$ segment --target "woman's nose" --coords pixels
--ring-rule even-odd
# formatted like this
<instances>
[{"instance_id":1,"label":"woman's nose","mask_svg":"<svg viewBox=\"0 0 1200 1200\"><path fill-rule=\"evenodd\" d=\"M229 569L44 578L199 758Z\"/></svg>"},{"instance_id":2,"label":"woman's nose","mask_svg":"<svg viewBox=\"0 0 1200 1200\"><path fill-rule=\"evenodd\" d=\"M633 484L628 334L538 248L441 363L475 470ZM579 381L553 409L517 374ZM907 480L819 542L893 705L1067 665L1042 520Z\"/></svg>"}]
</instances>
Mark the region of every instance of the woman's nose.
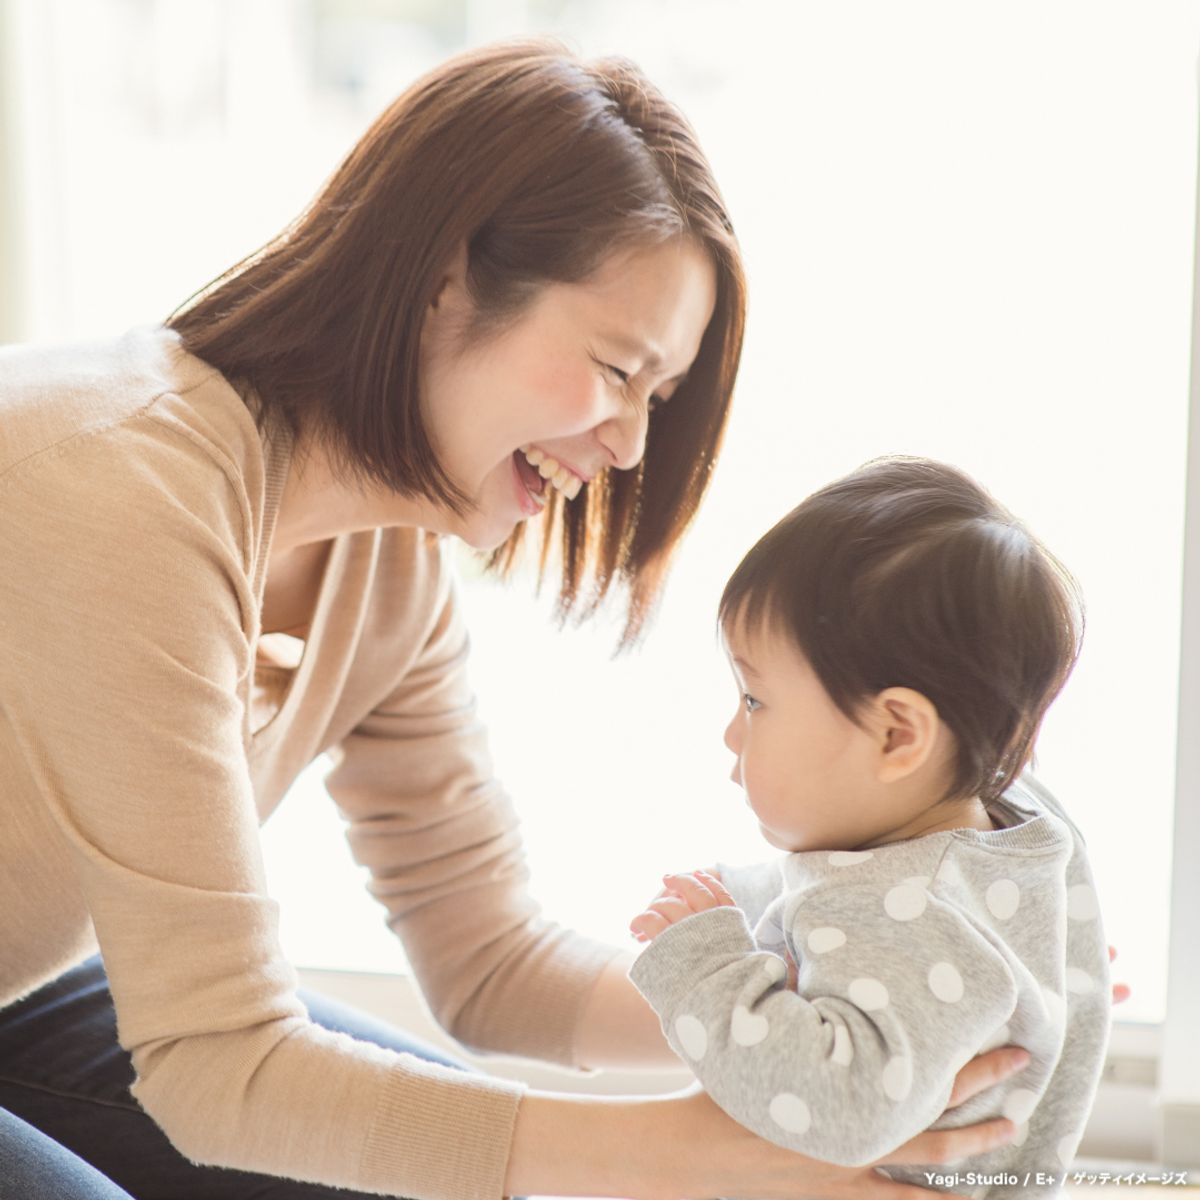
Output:
<instances>
[{"instance_id":1,"label":"woman's nose","mask_svg":"<svg viewBox=\"0 0 1200 1200\"><path fill-rule=\"evenodd\" d=\"M598 431L599 439L611 456L613 465L619 469L631 469L639 463L644 455L648 424L648 411L640 406L636 409L628 409L620 415L605 422Z\"/></svg>"}]
</instances>

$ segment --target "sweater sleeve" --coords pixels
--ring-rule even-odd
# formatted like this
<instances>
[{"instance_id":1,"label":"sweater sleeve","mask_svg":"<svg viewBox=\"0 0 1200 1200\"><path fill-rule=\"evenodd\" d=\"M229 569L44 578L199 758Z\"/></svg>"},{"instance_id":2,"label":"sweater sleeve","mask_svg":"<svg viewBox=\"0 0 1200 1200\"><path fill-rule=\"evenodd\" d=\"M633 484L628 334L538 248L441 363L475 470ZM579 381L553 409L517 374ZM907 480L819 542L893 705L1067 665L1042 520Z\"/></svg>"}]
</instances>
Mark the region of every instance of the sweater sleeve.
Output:
<instances>
[{"instance_id":1,"label":"sweater sleeve","mask_svg":"<svg viewBox=\"0 0 1200 1200\"><path fill-rule=\"evenodd\" d=\"M717 864L721 880L739 908L745 913L746 919L751 928L755 928L770 905L781 896L783 889L780 858L763 862L741 865Z\"/></svg>"},{"instance_id":2,"label":"sweater sleeve","mask_svg":"<svg viewBox=\"0 0 1200 1200\"><path fill-rule=\"evenodd\" d=\"M443 569L432 627L422 651L390 693L335 749L327 786L349 826L348 837L355 859L370 870L369 891L387 909L387 922L400 938L436 1020L454 1037L477 1051L519 1054L577 1067L577 1030L584 1004L601 971L618 950L568 931L545 919L530 894L519 822L510 799L493 776L486 736L467 677L469 642L448 570Z\"/></svg>"},{"instance_id":3,"label":"sweater sleeve","mask_svg":"<svg viewBox=\"0 0 1200 1200\"><path fill-rule=\"evenodd\" d=\"M839 886L814 889L789 913L788 939L799 966L797 992L787 990L785 962L757 948L740 909L723 907L689 917L660 934L632 967L632 979L661 1017L665 1034L718 1104L741 1123L769 1141L826 1161L856 1166L873 1162L932 1124L944 1108L957 1070L1011 1012L1016 1000L1016 984L1004 960L957 912L923 891L920 919L908 920L920 902L892 917L871 889Z\"/></svg>"},{"instance_id":4,"label":"sweater sleeve","mask_svg":"<svg viewBox=\"0 0 1200 1200\"><path fill-rule=\"evenodd\" d=\"M382 1194L490 1200L500 1195L520 1089L508 1083L453 1071L324 1030L309 1021L277 939L277 906L267 895L245 749L242 693L258 612L249 582L253 555L248 503L232 470L195 437L166 429L149 412L127 422L119 438L89 433L20 464L0 480L0 562L0 695L14 745L74 862L74 880L90 912L111 985L121 1044L133 1055L136 1097L179 1150L193 1161Z\"/></svg>"}]
</instances>

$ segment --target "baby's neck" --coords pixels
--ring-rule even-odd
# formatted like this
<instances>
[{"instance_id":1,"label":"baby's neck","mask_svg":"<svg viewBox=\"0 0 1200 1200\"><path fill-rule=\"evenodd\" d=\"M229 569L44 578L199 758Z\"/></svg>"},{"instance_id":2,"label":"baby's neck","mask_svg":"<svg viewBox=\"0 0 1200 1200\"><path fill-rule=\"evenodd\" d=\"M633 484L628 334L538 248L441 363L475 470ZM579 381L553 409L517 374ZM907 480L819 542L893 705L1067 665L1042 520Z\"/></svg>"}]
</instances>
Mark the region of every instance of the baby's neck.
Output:
<instances>
[{"instance_id":1,"label":"baby's neck","mask_svg":"<svg viewBox=\"0 0 1200 1200\"><path fill-rule=\"evenodd\" d=\"M977 796L954 801L935 803L899 828L882 833L854 849L866 849L956 829L972 829L982 831L991 831L996 827L982 801Z\"/></svg>"}]
</instances>

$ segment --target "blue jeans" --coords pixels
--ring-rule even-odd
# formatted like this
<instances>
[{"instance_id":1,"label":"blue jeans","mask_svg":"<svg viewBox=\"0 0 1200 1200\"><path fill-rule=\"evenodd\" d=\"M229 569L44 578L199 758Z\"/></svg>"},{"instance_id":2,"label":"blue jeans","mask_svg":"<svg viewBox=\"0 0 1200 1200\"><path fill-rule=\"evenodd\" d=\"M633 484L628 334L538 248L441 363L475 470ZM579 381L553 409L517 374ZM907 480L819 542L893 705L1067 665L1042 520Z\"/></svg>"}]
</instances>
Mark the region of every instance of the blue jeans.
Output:
<instances>
[{"instance_id":1,"label":"blue jeans","mask_svg":"<svg viewBox=\"0 0 1200 1200\"><path fill-rule=\"evenodd\" d=\"M242 1171L194 1165L177 1152L128 1090L134 1078L130 1057L117 1043L115 1015L101 959L94 957L19 1002L0 1011L0 1199L5 1200L366 1200L366 1194ZM377 1044L465 1070L469 1068L381 1021L318 994L299 992L314 1023Z\"/></svg>"}]
</instances>

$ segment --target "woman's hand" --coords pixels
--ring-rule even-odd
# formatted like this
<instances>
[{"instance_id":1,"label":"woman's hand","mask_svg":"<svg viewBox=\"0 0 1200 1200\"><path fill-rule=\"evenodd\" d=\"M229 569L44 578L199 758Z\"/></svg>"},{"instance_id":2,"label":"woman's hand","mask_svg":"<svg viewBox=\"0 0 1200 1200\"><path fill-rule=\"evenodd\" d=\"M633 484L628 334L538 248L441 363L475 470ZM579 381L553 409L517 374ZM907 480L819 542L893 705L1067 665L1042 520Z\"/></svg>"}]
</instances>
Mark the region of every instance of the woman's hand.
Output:
<instances>
[{"instance_id":1,"label":"woman's hand","mask_svg":"<svg viewBox=\"0 0 1200 1200\"><path fill-rule=\"evenodd\" d=\"M722 906L736 907L734 900L714 872L700 870L688 873L664 875L664 886L643 912L632 920L629 928L639 942L649 942L668 927L694 914Z\"/></svg>"},{"instance_id":2,"label":"woman's hand","mask_svg":"<svg viewBox=\"0 0 1200 1200\"><path fill-rule=\"evenodd\" d=\"M921 1133L878 1164L860 1168L839 1167L789 1151L757 1137L723 1112L699 1087L667 1097L598 1097L527 1092L520 1102L505 1182L505 1194L624 1196L639 1200L674 1200L720 1196L757 1200L815 1200L822 1197L873 1200L932 1200L927 1190L893 1181L875 1171L874 1166L944 1165L994 1149L1012 1139L1016 1127L1002 1118L962 1128ZM1020 1070L1030 1061L1026 1051L1007 1046L976 1058L959 1072L950 1102L952 1107Z\"/></svg>"},{"instance_id":3,"label":"woman's hand","mask_svg":"<svg viewBox=\"0 0 1200 1200\"><path fill-rule=\"evenodd\" d=\"M703 1091L693 1090L677 1098L679 1126L671 1159L678 1167L651 1192L637 1193L667 1200L682 1196L734 1196L754 1200L800 1200L807 1197L861 1197L882 1200L914 1200L931 1195L925 1189L893 1181L878 1173L877 1167L926 1164L943 1165L986 1152L1010 1141L1016 1130L1011 1122L999 1119L961 1128L923 1132L872 1166L857 1168L836 1166L789 1151L762 1140L733 1121ZM971 1060L958 1074L949 1105L953 1107L1023 1068L1029 1061L1028 1053L1017 1048L1007 1046ZM681 1169L688 1177L678 1178Z\"/></svg>"}]
</instances>

